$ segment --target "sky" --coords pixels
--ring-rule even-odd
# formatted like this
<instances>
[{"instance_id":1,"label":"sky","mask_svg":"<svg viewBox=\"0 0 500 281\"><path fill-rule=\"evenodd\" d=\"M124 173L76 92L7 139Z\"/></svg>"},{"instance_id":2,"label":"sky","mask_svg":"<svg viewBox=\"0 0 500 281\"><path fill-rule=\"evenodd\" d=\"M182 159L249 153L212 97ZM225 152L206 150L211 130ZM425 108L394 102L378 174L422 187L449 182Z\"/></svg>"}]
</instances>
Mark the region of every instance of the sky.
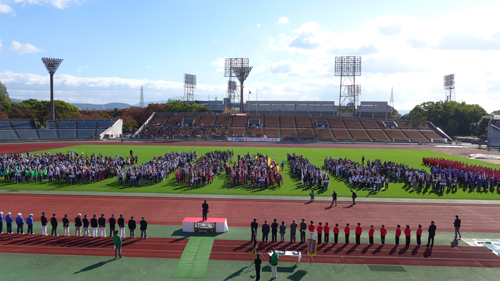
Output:
<instances>
[{"instance_id":1,"label":"sky","mask_svg":"<svg viewBox=\"0 0 500 281\"><path fill-rule=\"evenodd\" d=\"M11 98L49 100L49 76L40 58L49 57L64 59L55 76L55 98L69 102L92 103L120 102L138 104L140 97L140 87L144 86L144 101L160 101L183 96L183 75L187 73L197 75L196 100L221 99L226 96L227 82L223 70L224 58L248 58L253 69L245 83L245 99L257 100L333 100L338 104L340 78L333 75L335 56L362 56L362 75L355 80L362 85L361 101L389 101L393 88L395 108L403 112L423 102L444 100L443 75L455 74L457 101L480 105L489 112L500 109L500 19L500 1L427 0L413 1L292 1L210 1L186 1L32 0L0 0L0 80L6 85Z\"/></svg>"}]
</instances>

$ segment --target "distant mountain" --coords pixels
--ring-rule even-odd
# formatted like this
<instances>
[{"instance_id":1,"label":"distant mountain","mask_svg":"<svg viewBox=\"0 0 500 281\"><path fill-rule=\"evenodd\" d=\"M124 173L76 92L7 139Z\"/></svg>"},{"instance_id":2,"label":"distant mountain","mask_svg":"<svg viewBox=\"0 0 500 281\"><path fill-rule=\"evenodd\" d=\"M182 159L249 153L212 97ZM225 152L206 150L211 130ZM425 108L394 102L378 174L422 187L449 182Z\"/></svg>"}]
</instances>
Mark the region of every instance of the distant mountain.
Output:
<instances>
[{"instance_id":1,"label":"distant mountain","mask_svg":"<svg viewBox=\"0 0 500 281\"><path fill-rule=\"evenodd\" d=\"M24 100L21 99L11 98L11 101L14 103L20 103Z\"/></svg>"},{"instance_id":2,"label":"distant mountain","mask_svg":"<svg viewBox=\"0 0 500 281\"><path fill-rule=\"evenodd\" d=\"M122 109L133 107L137 107L126 103L115 103L99 104L79 103L70 103L74 106L80 108L78 109L95 110L112 110L116 108L121 109Z\"/></svg>"},{"instance_id":3,"label":"distant mountain","mask_svg":"<svg viewBox=\"0 0 500 281\"><path fill-rule=\"evenodd\" d=\"M162 100L160 101L152 101L144 102L144 106L146 107L150 104L154 103L155 104L166 103L169 101L167 100ZM136 104L132 105L138 107L140 106L140 103L138 103Z\"/></svg>"}]
</instances>

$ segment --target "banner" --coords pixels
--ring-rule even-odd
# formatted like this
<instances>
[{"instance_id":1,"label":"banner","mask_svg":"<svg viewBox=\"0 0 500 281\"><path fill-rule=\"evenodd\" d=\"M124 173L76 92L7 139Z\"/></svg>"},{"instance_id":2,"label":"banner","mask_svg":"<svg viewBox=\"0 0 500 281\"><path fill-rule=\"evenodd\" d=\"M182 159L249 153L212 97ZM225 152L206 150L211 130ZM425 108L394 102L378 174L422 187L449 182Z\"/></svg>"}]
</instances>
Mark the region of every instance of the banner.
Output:
<instances>
[{"instance_id":1,"label":"banner","mask_svg":"<svg viewBox=\"0 0 500 281\"><path fill-rule=\"evenodd\" d=\"M280 142L280 138L261 138L243 137L228 137L227 139L228 141L243 142Z\"/></svg>"},{"instance_id":2,"label":"banner","mask_svg":"<svg viewBox=\"0 0 500 281\"><path fill-rule=\"evenodd\" d=\"M307 253L309 256L314 257L317 253L317 240L313 239L311 239L307 238L307 242L308 246L307 249Z\"/></svg>"}]
</instances>

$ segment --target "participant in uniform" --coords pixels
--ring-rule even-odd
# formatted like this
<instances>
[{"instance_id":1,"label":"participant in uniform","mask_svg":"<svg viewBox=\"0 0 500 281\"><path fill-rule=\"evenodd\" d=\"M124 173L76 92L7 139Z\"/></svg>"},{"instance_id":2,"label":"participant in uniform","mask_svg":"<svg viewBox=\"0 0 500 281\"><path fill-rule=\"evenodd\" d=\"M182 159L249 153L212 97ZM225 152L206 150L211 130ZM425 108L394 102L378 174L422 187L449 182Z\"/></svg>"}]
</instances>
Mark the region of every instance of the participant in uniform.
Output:
<instances>
[{"instance_id":1,"label":"participant in uniform","mask_svg":"<svg viewBox=\"0 0 500 281\"><path fill-rule=\"evenodd\" d=\"M98 223L100 232L100 237L106 237L106 220L103 213L102 215L101 213L101 217L98 219Z\"/></svg>"},{"instance_id":2,"label":"participant in uniform","mask_svg":"<svg viewBox=\"0 0 500 281\"><path fill-rule=\"evenodd\" d=\"M279 224L278 226L277 219L274 219L274 221L271 225L272 238L272 242L277 242L277 235Z\"/></svg>"},{"instance_id":3,"label":"participant in uniform","mask_svg":"<svg viewBox=\"0 0 500 281\"><path fill-rule=\"evenodd\" d=\"M128 222L128 226L130 231L130 238L135 238L136 221L134 220L134 216L131 216L131 218Z\"/></svg>"},{"instance_id":4,"label":"participant in uniform","mask_svg":"<svg viewBox=\"0 0 500 281\"><path fill-rule=\"evenodd\" d=\"M28 227L27 235L28 234L34 234L33 231L33 214L30 214L28 218L26 219L26 223Z\"/></svg>"},{"instance_id":5,"label":"participant in uniform","mask_svg":"<svg viewBox=\"0 0 500 281\"><path fill-rule=\"evenodd\" d=\"M406 240L405 246L408 247L410 246L411 236L411 229L409 225L406 225L406 227L404 231Z\"/></svg>"},{"instance_id":6,"label":"participant in uniform","mask_svg":"<svg viewBox=\"0 0 500 281\"><path fill-rule=\"evenodd\" d=\"M98 237L98 222L96 216L96 214L94 214L92 220L91 218L90 223L92 230L92 237Z\"/></svg>"},{"instance_id":7,"label":"participant in uniform","mask_svg":"<svg viewBox=\"0 0 500 281\"><path fill-rule=\"evenodd\" d=\"M357 226L355 231L356 239L356 245L359 245L360 243L360 239L362 232L362 228L360 223L358 221Z\"/></svg>"},{"instance_id":8,"label":"participant in uniform","mask_svg":"<svg viewBox=\"0 0 500 281\"><path fill-rule=\"evenodd\" d=\"M265 222L262 226L262 242L268 242L268 235L270 231L270 227L268 223L267 224L267 220L265 220Z\"/></svg>"},{"instance_id":9,"label":"participant in uniform","mask_svg":"<svg viewBox=\"0 0 500 281\"><path fill-rule=\"evenodd\" d=\"M290 241L291 243L295 243L296 241L296 232L297 224L295 219L293 219L293 221L291 225L290 226Z\"/></svg>"},{"instance_id":10,"label":"participant in uniform","mask_svg":"<svg viewBox=\"0 0 500 281\"><path fill-rule=\"evenodd\" d=\"M86 214L85 216L84 214L84 217L82 221L84 230L84 232L83 236L85 237L90 236L89 227L89 221Z\"/></svg>"},{"instance_id":11,"label":"participant in uniform","mask_svg":"<svg viewBox=\"0 0 500 281\"><path fill-rule=\"evenodd\" d=\"M306 239L306 235L307 223L306 225L305 220L306 219L302 218L302 222L300 224L300 231L301 239L301 243L305 243Z\"/></svg>"},{"instance_id":12,"label":"participant in uniform","mask_svg":"<svg viewBox=\"0 0 500 281\"><path fill-rule=\"evenodd\" d=\"M145 221L145 217L143 216L141 221L140 222L141 239L147 239L147 224L148 226L146 219Z\"/></svg>"},{"instance_id":13,"label":"participant in uniform","mask_svg":"<svg viewBox=\"0 0 500 281\"><path fill-rule=\"evenodd\" d=\"M125 238L125 221L123 215L124 214L120 214L120 218L118 219L119 233L121 238Z\"/></svg>"},{"instance_id":14,"label":"participant in uniform","mask_svg":"<svg viewBox=\"0 0 500 281\"><path fill-rule=\"evenodd\" d=\"M254 237L256 240L255 233L257 233L258 225L256 217L255 219L254 217L253 222L251 222L251 241L253 241Z\"/></svg>"},{"instance_id":15,"label":"participant in uniform","mask_svg":"<svg viewBox=\"0 0 500 281\"><path fill-rule=\"evenodd\" d=\"M402 231L401 230L400 225L397 225L397 228L395 234L395 245L398 246L399 244L399 239L401 235Z\"/></svg>"},{"instance_id":16,"label":"participant in uniform","mask_svg":"<svg viewBox=\"0 0 500 281\"><path fill-rule=\"evenodd\" d=\"M63 236L69 236L69 226L70 220L69 222L68 216L66 213L63 219L62 218L63 228Z\"/></svg>"},{"instance_id":17,"label":"participant in uniform","mask_svg":"<svg viewBox=\"0 0 500 281\"><path fill-rule=\"evenodd\" d=\"M344 228L345 238L345 244L349 244L350 228L349 223L346 223L346 227Z\"/></svg>"},{"instance_id":18,"label":"participant in uniform","mask_svg":"<svg viewBox=\"0 0 500 281\"><path fill-rule=\"evenodd\" d=\"M314 224L312 220L311 219L310 224L308 227L309 233L309 240L313 240L314 238L315 225Z\"/></svg>"},{"instance_id":19,"label":"participant in uniform","mask_svg":"<svg viewBox=\"0 0 500 281\"><path fill-rule=\"evenodd\" d=\"M381 230L380 228L381 244L384 245L385 243L385 238L387 234L387 228L386 230L385 225L382 225Z\"/></svg>"},{"instance_id":20,"label":"participant in uniform","mask_svg":"<svg viewBox=\"0 0 500 281\"><path fill-rule=\"evenodd\" d=\"M329 222L326 222L323 230L324 234L324 242L325 244L329 243L329 235L330 227L328 223Z\"/></svg>"},{"instance_id":21,"label":"participant in uniform","mask_svg":"<svg viewBox=\"0 0 500 281\"><path fill-rule=\"evenodd\" d=\"M338 243L338 239L340 230L339 225L340 224L336 223L334 229L333 228L334 238L334 244L337 244Z\"/></svg>"},{"instance_id":22,"label":"participant in uniform","mask_svg":"<svg viewBox=\"0 0 500 281\"><path fill-rule=\"evenodd\" d=\"M58 222L57 221L56 214L54 213L52 218L51 219L52 233L51 231L52 236L58 236L57 233Z\"/></svg>"},{"instance_id":23,"label":"participant in uniform","mask_svg":"<svg viewBox=\"0 0 500 281\"><path fill-rule=\"evenodd\" d=\"M79 213L75 219L75 225L74 223L75 229L75 236L81 236L81 231L82 223L81 214Z\"/></svg>"},{"instance_id":24,"label":"participant in uniform","mask_svg":"<svg viewBox=\"0 0 500 281\"><path fill-rule=\"evenodd\" d=\"M375 226L371 225L369 231L369 244L372 245L374 244L374 227Z\"/></svg>"},{"instance_id":25,"label":"participant in uniform","mask_svg":"<svg viewBox=\"0 0 500 281\"><path fill-rule=\"evenodd\" d=\"M112 237L114 236L116 224L116 219L114 218L114 214L112 214L110 219L108 220L110 228L110 235L108 236Z\"/></svg>"},{"instance_id":26,"label":"participant in uniform","mask_svg":"<svg viewBox=\"0 0 500 281\"><path fill-rule=\"evenodd\" d=\"M421 225L419 223L416 233L417 246L421 246L421 237L423 230Z\"/></svg>"}]
</instances>

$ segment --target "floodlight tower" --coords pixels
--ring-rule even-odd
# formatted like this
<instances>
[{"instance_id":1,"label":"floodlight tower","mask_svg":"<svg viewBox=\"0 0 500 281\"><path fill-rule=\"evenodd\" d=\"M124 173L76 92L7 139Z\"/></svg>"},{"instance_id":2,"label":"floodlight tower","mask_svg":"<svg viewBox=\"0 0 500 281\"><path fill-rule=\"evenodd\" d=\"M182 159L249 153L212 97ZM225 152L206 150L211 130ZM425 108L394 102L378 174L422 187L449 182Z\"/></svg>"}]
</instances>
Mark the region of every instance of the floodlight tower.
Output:
<instances>
[{"instance_id":1,"label":"floodlight tower","mask_svg":"<svg viewBox=\"0 0 500 281\"><path fill-rule=\"evenodd\" d=\"M354 115L356 115L356 108L359 101L359 96L361 93L361 85L356 85L355 78L356 80L356 76L361 76L361 56L343 56L335 58L335 76L340 76L340 84L339 103L337 113L339 117L349 104L349 103L353 105L354 111Z\"/></svg>"},{"instance_id":2,"label":"floodlight tower","mask_svg":"<svg viewBox=\"0 0 500 281\"><path fill-rule=\"evenodd\" d=\"M246 67L233 67L232 69L236 76L240 82L240 113L243 113L244 111L243 96L244 82L247 78L253 67L252 66L248 66Z\"/></svg>"},{"instance_id":3,"label":"floodlight tower","mask_svg":"<svg viewBox=\"0 0 500 281\"><path fill-rule=\"evenodd\" d=\"M55 121L55 108L54 102L53 81L53 77L59 66L63 60L63 59L50 58L42 57L42 61L50 75L50 91L51 111L51 120Z\"/></svg>"},{"instance_id":4,"label":"floodlight tower","mask_svg":"<svg viewBox=\"0 0 500 281\"><path fill-rule=\"evenodd\" d=\"M140 108L143 108L144 106L144 97L143 90L143 86L141 86L140 101Z\"/></svg>"},{"instance_id":5,"label":"floodlight tower","mask_svg":"<svg viewBox=\"0 0 500 281\"><path fill-rule=\"evenodd\" d=\"M248 71L245 78L245 80L252 67L249 67L249 58L225 58L225 69L224 76L229 77L228 90L228 96L230 99L231 107L236 104L239 98L240 107L240 111L243 112L243 84L240 85L241 90L239 95L236 94L236 87L232 88L232 77L237 77L241 84L241 81L236 74L232 68L238 67L247 68Z\"/></svg>"},{"instance_id":6,"label":"floodlight tower","mask_svg":"<svg viewBox=\"0 0 500 281\"><path fill-rule=\"evenodd\" d=\"M188 74L184 74L184 100L187 102L192 101L194 102L195 101L194 90L196 87L196 75Z\"/></svg>"},{"instance_id":7,"label":"floodlight tower","mask_svg":"<svg viewBox=\"0 0 500 281\"><path fill-rule=\"evenodd\" d=\"M446 102L451 101L456 101L455 92L455 83L454 74L452 74L444 76L444 88L447 92L446 93Z\"/></svg>"},{"instance_id":8,"label":"floodlight tower","mask_svg":"<svg viewBox=\"0 0 500 281\"><path fill-rule=\"evenodd\" d=\"M394 108L394 100L393 93L393 89L391 86L391 93L389 105L391 108Z\"/></svg>"}]
</instances>

